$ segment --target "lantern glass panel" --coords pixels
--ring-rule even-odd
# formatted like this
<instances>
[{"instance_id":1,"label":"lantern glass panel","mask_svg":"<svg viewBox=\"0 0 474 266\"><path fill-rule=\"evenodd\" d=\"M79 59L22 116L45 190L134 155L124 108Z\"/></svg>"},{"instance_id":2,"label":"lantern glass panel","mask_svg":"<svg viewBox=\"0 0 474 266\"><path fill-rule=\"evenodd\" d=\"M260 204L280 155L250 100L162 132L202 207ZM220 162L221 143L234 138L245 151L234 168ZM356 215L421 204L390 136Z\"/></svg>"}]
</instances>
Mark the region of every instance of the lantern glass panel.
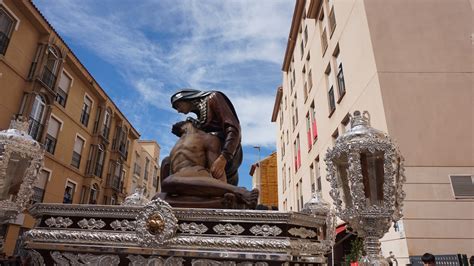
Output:
<instances>
[{"instance_id":1,"label":"lantern glass panel","mask_svg":"<svg viewBox=\"0 0 474 266\"><path fill-rule=\"evenodd\" d=\"M349 167L347 155L343 155L335 161L336 167L337 181L339 192L342 197L341 199L342 201L342 208L352 207L352 199L350 191L348 176L348 171Z\"/></svg>"},{"instance_id":2,"label":"lantern glass panel","mask_svg":"<svg viewBox=\"0 0 474 266\"><path fill-rule=\"evenodd\" d=\"M28 157L21 157L18 153L14 152L10 154L10 156L7 168L6 175L0 182L4 184L0 184L1 191L0 192L0 200L14 199L18 193L27 169L28 169L32 159Z\"/></svg>"},{"instance_id":3,"label":"lantern glass panel","mask_svg":"<svg viewBox=\"0 0 474 266\"><path fill-rule=\"evenodd\" d=\"M383 200L384 166L384 152L380 151L376 151L374 154L368 151L365 151L360 154L360 160L363 179L364 189L365 196L368 204L380 204Z\"/></svg>"}]
</instances>

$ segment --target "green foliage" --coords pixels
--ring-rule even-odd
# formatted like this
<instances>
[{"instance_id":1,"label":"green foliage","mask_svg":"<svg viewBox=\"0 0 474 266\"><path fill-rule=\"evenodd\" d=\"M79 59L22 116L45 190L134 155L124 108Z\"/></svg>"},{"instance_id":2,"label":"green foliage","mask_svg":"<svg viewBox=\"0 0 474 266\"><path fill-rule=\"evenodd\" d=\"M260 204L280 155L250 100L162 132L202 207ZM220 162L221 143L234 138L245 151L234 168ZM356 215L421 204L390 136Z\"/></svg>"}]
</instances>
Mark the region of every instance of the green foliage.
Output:
<instances>
[{"instance_id":1,"label":"green foliage","mask_svg":"<svg viewBox=\"0 0 474 266\"><path fill-rule=\"evenodd\" d=\"M362 257L363 253L363 241L361 238L357 238L352 241L351 242L351 248L349 253L345 258L345 262L344 264L349 266L351 262L356 262Z\"/></svg>"}]
</instances>

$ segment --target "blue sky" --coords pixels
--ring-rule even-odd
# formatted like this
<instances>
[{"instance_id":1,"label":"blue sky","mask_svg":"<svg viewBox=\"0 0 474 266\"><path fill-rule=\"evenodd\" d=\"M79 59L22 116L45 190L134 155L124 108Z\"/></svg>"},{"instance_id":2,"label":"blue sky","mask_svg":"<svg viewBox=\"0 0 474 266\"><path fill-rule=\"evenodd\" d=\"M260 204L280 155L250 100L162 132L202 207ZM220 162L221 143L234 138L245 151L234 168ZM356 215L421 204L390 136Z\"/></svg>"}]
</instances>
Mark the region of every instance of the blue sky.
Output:
<instances>
[{"instance_id":1,"label":"blue sky","mask_svg":"<svg viewBox=\"0 0 474 266\"><path fill-rule=\"evenodd\" d=\"M244 149L244 162L239 170L241 186L251 187L250 166L258 160L258 153L254 146L261 146L261 159L275 151L275 125L270 122L276 90L282 80L281 67L286 46L295 1L285 0L149 0L81 0L33 0L36 5L90 72L141 134L142 139L155 139L162 148L161 158L167 155L177 138L170 133L171 125L186 118L170 107L169 98L177 90L188 87L203 90L221 90L230 98L236 108L242 127L242 142Z\"/></svg>"}]
</instances>

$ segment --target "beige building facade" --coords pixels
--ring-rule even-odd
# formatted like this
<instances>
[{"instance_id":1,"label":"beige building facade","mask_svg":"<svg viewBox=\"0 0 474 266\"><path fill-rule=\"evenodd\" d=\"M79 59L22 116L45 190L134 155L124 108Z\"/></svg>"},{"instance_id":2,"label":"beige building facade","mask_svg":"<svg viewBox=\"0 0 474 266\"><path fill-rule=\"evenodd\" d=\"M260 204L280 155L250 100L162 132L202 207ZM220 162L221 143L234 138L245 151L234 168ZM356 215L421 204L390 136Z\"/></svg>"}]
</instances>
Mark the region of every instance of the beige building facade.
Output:
<instances>
[{"instance_id":1,"label":"beige building facade","mask_svg":"<svg viewBox=\"0 0 474 266\"><path fill-rule=\"evenodd\" d=\"M277 169L277 153L273 151L273 153L254 164L251 167L249 174L252 178L252 188L256 188L259 189L259 195L258 204L264 205L271 209L272 208L278 208L278 192Z\"/></svg>"},{"instance_id":2,"label":"beige building facade","mask_svg":"<svg viewBox=\"0 0 474 266\"><path fill-rule=\"evenodd\" d=\"M29 134L44 146L45 152L44 167L34 188L33 202L77 203L88 204L118 204L125 198L127 189L126 185L131 173L132 157L129 151L134 150L133 144L139 138L139 134L77 58L33 4L29 1L0 0L0 129L7 129L11 119L16 116L23 116L30 121ZM15 221L3 227L1 232L6 234L4 252L8 255L13 255L19 234L33 226L34 222L31 216L24 214Z\"/></svg>"},{"instance_id":3,"label":"beige building facade","mask_svg":"<svg viewBox=\"0 0 474 266\"><path fill-rule=\"evenodd\" d=\"M385 257L391 250L401 264L409 263L409 257L429 252L436 254L474 254L474 118L472 18L472 7L468 0L441 1L408 0L394 1L360 0L298 0L296 4L283 65L282 87L278 88L272 120L277 123L277 134L279 209L284 210L300 210L305 202L309 200L313 191L320 190L324 198L331 202L324 161L326 150L334 145L335 139L349 128L348 114L356 110L369 111L372 126L386 132L396 140L405 159L407 181L404 188L407 195L404 206L404 218L382 239L382 250Z\"/></svg>"},{"instance_id":4,"label":"beige building facade","mask_svg":"<svg viewBox=\"0 0 474 266\"><path fill-rule=\"evenodd\" d=\"M133 172L132 177L128 179L127 191L128 195L134 193L135 189L140 188L144 188L144 195L146 198L151 200L155 194L160 192L161 184L160 171L160 167L159 163L160 159L160 146L156 141L140 140L136 140L134 146L132 158Z\"/></svg>"}]
</instances>

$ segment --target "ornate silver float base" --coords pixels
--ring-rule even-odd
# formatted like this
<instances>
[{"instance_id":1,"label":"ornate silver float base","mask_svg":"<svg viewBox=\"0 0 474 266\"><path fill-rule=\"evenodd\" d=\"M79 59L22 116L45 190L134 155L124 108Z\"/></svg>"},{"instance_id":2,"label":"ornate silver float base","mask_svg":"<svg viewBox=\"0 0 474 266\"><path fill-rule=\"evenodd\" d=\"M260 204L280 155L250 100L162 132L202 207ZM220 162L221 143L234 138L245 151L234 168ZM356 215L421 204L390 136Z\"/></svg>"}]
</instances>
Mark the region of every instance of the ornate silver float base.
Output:
<instances>
[{"instance_id":1,"label":"ornate silver float base","mask_svg":"<svg viewBox=\"0 0 474 266\"><path fill-rule=\"evenodd\" d=\"M25 244L30 253L33 265L171 265L224 265L228 266L253 265L319 265L326 262L324 255L329 249L328 241L324 240L322 230L326 225L326 216L314 214L281 212L274 211L201 209L191 209L171 208L165 201L155 200L144 206L112 206L56 204L37 204L29 210L37 220L37 226L25 234Z\"/></svg>"}]
</instances>

